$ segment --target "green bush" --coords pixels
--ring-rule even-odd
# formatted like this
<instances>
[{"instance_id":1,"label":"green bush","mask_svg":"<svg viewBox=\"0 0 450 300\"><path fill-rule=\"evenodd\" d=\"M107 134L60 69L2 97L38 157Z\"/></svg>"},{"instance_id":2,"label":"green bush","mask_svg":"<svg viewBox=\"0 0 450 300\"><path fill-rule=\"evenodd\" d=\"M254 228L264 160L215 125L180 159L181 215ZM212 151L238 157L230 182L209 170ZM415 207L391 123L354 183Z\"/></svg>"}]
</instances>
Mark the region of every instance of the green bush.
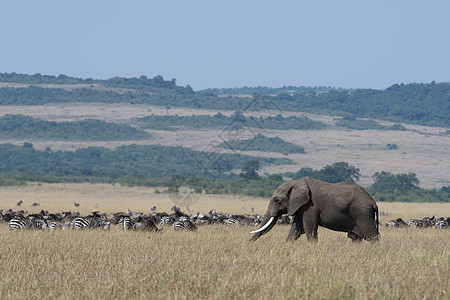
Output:
<instances>
[{"instance_id":1,"label":"green bush","mask_svg":"<svg viewBox=\"0 0 450 300\"><path fill-rule=\"evenodd\" d=\"M305 149L302 147L285 141L278 137L273 138L269 138L264 136L258 133L254 138L250 139L246 139L229 141L224 142L218 145L218 147L242 151L254 151L273 152L277 152L286 154L297 153L305 153Z\"/></svg>"}]
</instances>

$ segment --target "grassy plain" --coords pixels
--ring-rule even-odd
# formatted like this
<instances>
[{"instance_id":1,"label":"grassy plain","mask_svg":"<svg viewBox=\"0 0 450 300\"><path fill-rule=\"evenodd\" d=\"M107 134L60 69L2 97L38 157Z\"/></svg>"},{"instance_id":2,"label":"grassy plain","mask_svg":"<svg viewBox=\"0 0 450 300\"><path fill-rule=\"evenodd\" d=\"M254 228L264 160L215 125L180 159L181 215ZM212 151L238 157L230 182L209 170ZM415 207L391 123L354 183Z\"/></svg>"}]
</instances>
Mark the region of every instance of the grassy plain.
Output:
<instances>
[{"instance_id":1,"label":"grassy plain","mask_svg":"<svg viewBox=\"0 0 450 300\"><path fill-rule=\"evenodd\" d=\"M202 226L195 232L176 232L167 227L160 233L122 232L114 225L109 233L101 231L10 232L5 223L0 226L0 299L121 299L125 298L214 299L275 299L449 299L450 230L424 229L382 229L379 243L352 243L345 234L319 229L319 241L313 244L307 243L304 235L295 243L285 243L288 227L279 225L255 243L248 243L250 227ZM165 194L155 194L154 190L107 185L73 184L37 184L28 186L0 188L0 209L14 208L17 201L23 199L22 209L30 211L45 209L50 211L75 210L74 201L81 204L76 209L84 214L96 209L107 212L130 210L148 212L149 207L156 205L159 211L167 211L173 204ZM269 199L242 198L216 195L202 195L192 209L204 212L214 208L219 211L249 213L249 208L254 207L256 213L264 213ZM381 218L382 223L394 218L422 217L434 215L450 216L450 204L431 204L379 203L380 209L390 214ZM40 207L31 207L31 202L40 202Z\"/></svg>"}]
</instances>

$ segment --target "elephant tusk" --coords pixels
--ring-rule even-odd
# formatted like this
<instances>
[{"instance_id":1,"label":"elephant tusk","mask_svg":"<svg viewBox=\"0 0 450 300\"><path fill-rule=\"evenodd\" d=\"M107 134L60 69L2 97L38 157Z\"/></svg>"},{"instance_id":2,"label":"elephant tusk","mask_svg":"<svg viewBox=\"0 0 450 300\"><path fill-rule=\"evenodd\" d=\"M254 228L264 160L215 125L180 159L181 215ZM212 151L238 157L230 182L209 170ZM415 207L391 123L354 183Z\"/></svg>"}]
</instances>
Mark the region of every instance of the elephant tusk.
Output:
<instances>
[{"instance_id":1,"label":"elephant tusk","mask_svg":"<svg viewBox=\"0 0 450 300\"><path fill-rule=\"evenodd\" d=\"M274 219L274 217L271 217L267 223L259 229L254 231L250 232L252 234L260 232L266 229L271 223Z\"/></svg>"}]
</instances>

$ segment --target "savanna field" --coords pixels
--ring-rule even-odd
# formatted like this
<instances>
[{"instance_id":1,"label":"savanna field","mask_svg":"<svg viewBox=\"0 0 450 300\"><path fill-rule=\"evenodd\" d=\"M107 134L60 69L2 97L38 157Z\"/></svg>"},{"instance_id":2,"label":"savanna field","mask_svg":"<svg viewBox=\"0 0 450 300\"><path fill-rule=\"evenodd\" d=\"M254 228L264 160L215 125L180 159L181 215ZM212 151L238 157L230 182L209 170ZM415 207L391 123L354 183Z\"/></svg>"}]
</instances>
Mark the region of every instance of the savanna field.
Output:
<instances>
[{"instance_id":1,"label":"savanna field","mask_svg":"<svg viewBox=\"0 0 450 300\"><path fill-rule=\"evenodd\" d=\"M170 226L157 233L124 231L113 225L109 233L101 230L78 231L68 230L11 232L6 223L0 224L0 299L120 299L124 298L217 299L245 299L449 299L450 241L450 230L402 228L390 229L383 226L387 221L400 217L404 219L437 216L450 216L450 204L428 203L378 203L380 211L388 212L388 216L380 216L380 241L376 243L352 243L345 234L319 228L319 242L310 244L304 236L294 243L285 243L289 227L285 225L278 225L270 232L254 243L248 242L255 227L229 227L222 225L202 225L196 232L174 231ZM129 210L148 213L150 207L156 206L158 211L168 211L174 204L166 194L155 193L154 189L134 188L108 185L74 184L38 184L21 187L0 188L1 198L0 209L17 208L16 201L23 200L22 208L30 213L44 209L50 212L78 211L84 216L95 210L108 213ZM202 195L195 204L190 206L193 212L207 212L212 209L232 213L250 213L250 208L254 208L254 213L264 214L269 199L232 196ZM40 206L30 207L36 201Z\"/></svg>"}]
</instances>

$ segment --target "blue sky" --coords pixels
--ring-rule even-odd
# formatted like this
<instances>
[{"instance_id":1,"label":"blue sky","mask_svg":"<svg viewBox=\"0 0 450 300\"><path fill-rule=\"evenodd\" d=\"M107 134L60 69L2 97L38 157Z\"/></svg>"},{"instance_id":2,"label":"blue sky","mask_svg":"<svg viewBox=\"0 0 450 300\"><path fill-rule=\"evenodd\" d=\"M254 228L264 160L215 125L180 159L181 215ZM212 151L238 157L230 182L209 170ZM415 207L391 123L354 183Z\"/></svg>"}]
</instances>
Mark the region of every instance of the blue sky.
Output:
<instances>
[{"instance_id":1,"label":"blue sky","mask_svg":"<svg viewBox=\"0 0 450 300\"><path fill-rule=\"evenodd\" d=\"M193 1L145 1L141 0L119 1L89 1L19 0L5 1L0 5L0 72L35 73L104 79L116 76L130 77L144 75L151 77L161 75L168 79L176 78L179 85L190 85L196 90L212 87L268 86L277 87L285 85L326 86L353 88L386 88L395 83L428 82L450 82L450 1L417 1L413 0L379 1L319 1L267 1L261 0Z\"/></svg>"}]
</instances>

